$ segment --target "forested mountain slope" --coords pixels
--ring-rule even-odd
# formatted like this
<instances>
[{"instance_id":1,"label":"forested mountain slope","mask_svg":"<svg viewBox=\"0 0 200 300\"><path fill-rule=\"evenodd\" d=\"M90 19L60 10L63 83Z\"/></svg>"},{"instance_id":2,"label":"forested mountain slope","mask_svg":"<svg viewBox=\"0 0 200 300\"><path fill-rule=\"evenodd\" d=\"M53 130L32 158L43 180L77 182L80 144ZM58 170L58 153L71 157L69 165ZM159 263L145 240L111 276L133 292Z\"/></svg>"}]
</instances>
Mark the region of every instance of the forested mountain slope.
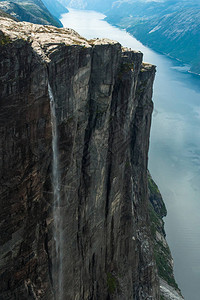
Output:
<instances>
[{"instance_id":1,"label":"forested mountain slope","mask_svg":"<svg viewBox=\"0 0 200 300\"><path fill-rule=\"evenodd\" d=\"M66 13L68 12L67 8L63 5L62 5L60 1L56 0L57 1L47 0L42 0L45 5L51 13L53 15L59 19L61 15L61 14Z\"/></svg>"},{"instance_id":2,"label":"forested mountain slope","mask_svg":"<svg viewBox=\"0 0 200 300\"><path fill-rule=\"evenodd\" d=\"M157 51L159 51L190 65L192 71L196 73L200 73L200 4L196 1L185 1L176 0L172 1L166 1L161 3L155 2L121 1L116 1L110 10L107 14L108 18L106 19L111 23L126 29L139 40L146 45L147 45Z\"/></svg>"},{"instance_id":3,"label":"forested mountain slope","mask_svg":"<svg viewBox=\"0 0 200 300\"><path fill-rule=\"evenodd\" d=\"M62 26L61 22L52 15L45 6L41 0L20 0L4 1L0 0L0 9L1 9L6 13L7 13L16 18L20 21L24 21L31 22L37 24L49 25L53 25L57 27L62 27Z\"/></svg>"}]
</instances>

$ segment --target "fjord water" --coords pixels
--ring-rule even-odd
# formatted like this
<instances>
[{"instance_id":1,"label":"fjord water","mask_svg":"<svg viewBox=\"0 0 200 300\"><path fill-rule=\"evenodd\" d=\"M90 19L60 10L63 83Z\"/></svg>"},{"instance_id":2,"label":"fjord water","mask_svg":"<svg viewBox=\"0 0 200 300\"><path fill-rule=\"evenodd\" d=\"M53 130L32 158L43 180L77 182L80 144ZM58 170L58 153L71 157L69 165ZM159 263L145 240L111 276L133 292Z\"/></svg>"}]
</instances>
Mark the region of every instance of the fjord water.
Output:
<instances>
[{"instance_id":1,"label":"fjord water","mask_svg":"<svg viewBox=\"0 0 200 300\"><path fill-rule=\"evenodd\" d=\"M154 87L154 110L152 123L150 149L149 156L149 168L152 175L160 189L167 207L168 215L166 219L166 227L167 237L174 260L175 266L175 276L178 283L186 300L199 300L200 268L200 167L200 77L187 73L188 67L155 52L144 46L133 37L124 31L116 28L103 21L105 15L95 12L70 9L69 13L63 15L61 21L65 27L73 28L80 34L88 39L96 37L100 38L105 37L119 41L122 45L144 53L144 61L157 65L157 72Z\"/></svg>"}]
</instances>

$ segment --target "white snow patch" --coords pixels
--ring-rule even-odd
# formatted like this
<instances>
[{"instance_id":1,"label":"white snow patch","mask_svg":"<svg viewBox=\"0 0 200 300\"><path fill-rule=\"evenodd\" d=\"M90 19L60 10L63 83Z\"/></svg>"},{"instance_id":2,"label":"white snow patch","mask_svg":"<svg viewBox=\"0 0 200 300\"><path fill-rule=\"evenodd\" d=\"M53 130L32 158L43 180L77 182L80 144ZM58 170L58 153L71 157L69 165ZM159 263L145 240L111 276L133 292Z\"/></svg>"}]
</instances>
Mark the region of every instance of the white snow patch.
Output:
<instances>
[{"instance_id":1,"label":"white snow patch","mask_svg":"<svg viewBox=\"0 0 200 300\"><path fill-rule=\"evenodd\" d=\"M158 26L158 25L152 29L149 33L150 34L160 29L161 27L162 26Z\"/></svg>"}]
</instances>

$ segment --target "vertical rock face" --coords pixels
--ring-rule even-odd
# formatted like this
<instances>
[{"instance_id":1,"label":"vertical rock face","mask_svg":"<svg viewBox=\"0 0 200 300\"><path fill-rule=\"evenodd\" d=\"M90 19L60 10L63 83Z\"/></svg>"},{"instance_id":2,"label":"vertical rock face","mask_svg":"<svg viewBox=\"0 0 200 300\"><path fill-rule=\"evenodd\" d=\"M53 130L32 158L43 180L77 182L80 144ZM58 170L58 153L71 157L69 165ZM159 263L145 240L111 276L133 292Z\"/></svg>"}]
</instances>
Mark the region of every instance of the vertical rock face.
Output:
<instances>
[{"instance_id":1,"label":"vertical rock face","mask_svg":"<svg viewBox=\"0 0 200 300\"><path fill-rule=\"evenodd\" d=\"M55 254L53 207L52 174L52 135L48 89L48 82L51 87L56 106L58 138L62 231L62 247L63 299L87 300L92 299L159 299L159 284L150 241L147 196L147 158L152 107L152 87L155 71L153 66L142 63L142 54L122 48L117 42L106 40L95 40L87 41L71 30L15 22L7 19L1 19L2 24L0 35L0 121L1 139L0 143L1 169L1 188L0 231L1 236L0 265L0 299L58 299L55 276L60 266L53 266Z\"/></svg>"}]
</instances>

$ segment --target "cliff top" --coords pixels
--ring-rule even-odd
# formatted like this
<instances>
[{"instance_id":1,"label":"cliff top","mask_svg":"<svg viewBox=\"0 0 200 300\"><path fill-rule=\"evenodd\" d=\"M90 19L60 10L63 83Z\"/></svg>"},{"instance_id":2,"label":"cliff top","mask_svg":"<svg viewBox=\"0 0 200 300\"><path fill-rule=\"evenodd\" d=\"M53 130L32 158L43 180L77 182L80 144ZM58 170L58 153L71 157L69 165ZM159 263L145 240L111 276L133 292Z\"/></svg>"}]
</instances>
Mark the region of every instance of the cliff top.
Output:
<instances>
[{"instance_id":1,"label":"cliff top","mask_svg":"<svg viewBox=\"0 0 200 300\"><path fill-rule=\"evenodd\" d=\"M44 60L49 61L49 55L58 49L58 45L59 46L63 44L69 46L74 45L78 45L86 47L90 47L94 45L119 44L117 41L112 40L104 38L99 40L99 38L95 39L88 40L79 35L77 32L72 29L66 28L59 28L49 25L42 25L34 24L26 22L17 22L8 18L4 17L0 17L1 28L0 31L0 45L4 45L16 40L21 40L29 42L34 50L40 55ZM131 49L123 48L122 47L122 51L126 50L131 51Z\"/></svg>"},{"instance_id":2,"label":"cliff top","mask_svg":"<svg viewBox=\"0 0 200 300\"><path fill-rule=\"evenodd\" d=\"M16 22L10 19L6 18L0 17L1 28L0 32L2 32L3 36L6 37L9 42L21 39L28 42L32 44L32 46L37 53L45 58L43 53L45 47L45 53L53 52L57 48L58 44L73 45L73 44L82 45L86 47L90 47L89 43L82 37L72 29L63 28L59 28L49 25L42 25L34 24L26 22ZM2 38L1 40L1 44L6 44L2 42Z\"/></svg>"}]
</instances>

